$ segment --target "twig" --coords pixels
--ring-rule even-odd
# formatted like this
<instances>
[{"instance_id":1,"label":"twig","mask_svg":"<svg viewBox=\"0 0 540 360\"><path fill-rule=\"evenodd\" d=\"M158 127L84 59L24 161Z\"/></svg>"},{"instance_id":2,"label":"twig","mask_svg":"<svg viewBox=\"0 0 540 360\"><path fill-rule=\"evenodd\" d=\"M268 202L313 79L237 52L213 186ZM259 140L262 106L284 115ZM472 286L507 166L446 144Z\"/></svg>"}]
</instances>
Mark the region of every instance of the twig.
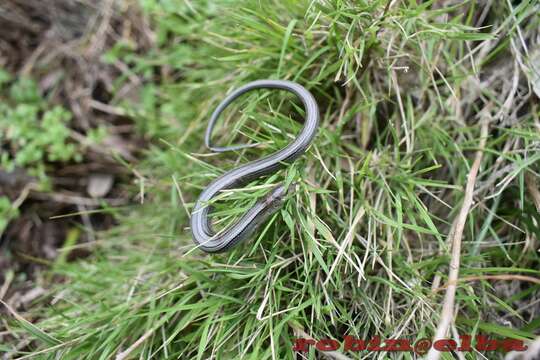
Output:
<instances>
[{"instance_id":1,"label":"twig","mask_svg":"<svg viewBox=\"0 0 540 360\"><path fill-rule=\"evenodd\" d=\"M14 272L11 270L7 271L6 270L4 283L0 288L0 300L4 299L4 298L8 291L12 281L14 278Z\"/></svg>"},{"instance_id":2,"label":"twig","mask_svg":"<svg viewBox=\"0 0 540 360\"><path fill-rule=\"evenodd\" d=\"M153 328L144 333L140 338L136 341L127 349L116 356L115 360L123 360L129 357L130 354L139 346L149 337L154 333L156 329L154 328Z\"/></svg>"},{"instance_id":3,"label":"twig","mask_svg":"<svg viewBox=\"0 0 540 360\"><path fill-rule=\"evenodd\" d=\"M455 297L459 272L460 263L461 245L465 224L471 207L473 202L473 194L477 176L481 163L483 155L483 150L486 144L488 132L488 120L483 118L481 130L481 137L478 151L476 152L474 161L468 176L465 191L465 195L461 209L456 220L455 227L452 236L452 249L450 266L448 280L448 287L445 296L439 324L436 331L435 340L444 338L453 319ZM427 360L439 360L441 353L432 347L426 357Z\"/></svg>"},{"instance_id":4,"label":"twig","mask_svg":"<svg viewBox=\"0 0 540 360\"><path fill-rule=\"evenodd\" d=\"M527 172L525 175L525 181L527 189L532 198L538 212L540 213L540 191L537 184L536 180L534 176Z\"/></svg>"},{"instance_id":5,"label":"twig","mask_svg":"<svg viewBox=\"0 0 540 360\"><path fill-rule=\"evenodd\" d=\"M533 277L524 275L514 274L502 274L500 275L487 275L471 276L460 278L458 282L466 282L482 280L509 280L524 281L533 283L540 284L540 278ZM444 285L433 290L433 292L437 292L443 290L447 288L451 285L457 285L457 282L453 283L448 283Z\"/></svg>"},{"instance_id":6,"label":"twig","mask_svg":"<svg viewBox=\"0 0 540 360\"><path fill-rule=\"evenodd\" d=\"M117 198L113 198L93 199L79 196L75 195L71 195L62 193L51 193L31 192L29 197L40 200L53 201L59 203L78 205L81 205L91 207L101 206L105 204L112 206L118 206L127 204L129 202L125 199Z\"/></svg>"}]
</instances>

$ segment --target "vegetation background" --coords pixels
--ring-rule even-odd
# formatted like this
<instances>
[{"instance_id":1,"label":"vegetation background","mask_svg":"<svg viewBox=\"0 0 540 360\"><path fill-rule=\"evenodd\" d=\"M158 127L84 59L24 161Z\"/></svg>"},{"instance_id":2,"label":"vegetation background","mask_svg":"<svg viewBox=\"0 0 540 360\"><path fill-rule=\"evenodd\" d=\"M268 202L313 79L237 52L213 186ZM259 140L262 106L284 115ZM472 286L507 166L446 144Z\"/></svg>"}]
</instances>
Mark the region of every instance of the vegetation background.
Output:
<instances>
[{"instance_id":1,"label":"vegetation background","mask_svg":"<svg viewBox=\"0 0 540 360\"><path fill-rule=\"evenodd\" d=\"M11 0L0 3L0 139L0 350L3 358L98 359L177 359L416 358L413 353L392 354L310 350L301 354L292 351L295 338L340 339L344 336L418 339L466 334L532 340L540 334L540 191L538 186L540 151L540 3L536 1L293 0L99 0ZM209 114L230 89L262 77L297 81L314 93L321 110L321 131L306 156L282 172L244 188L227 191L216 203L216 226L226 226L278 181L295 180L299 188L253 240L221 255L207 255L194 248L187 225L191 208L201 189L225 170L281 149L301 127L302 110L294 97L267 91L249 94L225 115L215 140L222 144L252 142L260 145L234 153L212 155L201 145ZM504 352L430 353L428 359L504 358Z\"/></svg>"}]
</instances>

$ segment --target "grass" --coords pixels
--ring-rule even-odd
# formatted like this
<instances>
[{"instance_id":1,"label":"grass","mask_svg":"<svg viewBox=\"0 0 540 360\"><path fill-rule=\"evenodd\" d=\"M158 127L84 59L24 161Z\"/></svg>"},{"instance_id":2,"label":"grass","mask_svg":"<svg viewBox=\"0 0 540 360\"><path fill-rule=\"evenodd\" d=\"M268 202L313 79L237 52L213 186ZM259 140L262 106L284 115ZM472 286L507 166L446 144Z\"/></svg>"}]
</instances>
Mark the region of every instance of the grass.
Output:
<instances>
[{"instance_id":1,"label":"grass","mask_svg":"<svg viewBox=\"0 0 540 360\"><path fill-rule=\"evenodd\" d=\"M160 2L149 0L140 2L155 31L155 46L149 53L137 54L136 45L119 43L103 60L124 62L142 81L140 102L118 102L152 141L144 161L135 168L141 204L118 212L119 226L103 234L97 242L85 245L94 251L91 259L57 263L52 272L61 280L35 310L23 315L34 323L11 322L14 337L33 340L25 350L14 350L17 356L71 359L143 358L222 359L294 359L294 338L341 339L347 334L360 338L431 338L438 327L445 290L452 254L452 244L461 244L459 278L454 302L457 315L451 333L532 339L539 333L538 304L540 285L515 277L521 275L539 278L538 177L539 115L537 99L528 84L526 72L538 32L538 1L434 3L371 1L236 1ZM321 108L321 131L306 156L278 174L225 194L216 205L219 226L225 226L278 181L297 181L298 190L255 238L225 254L209 256L193 248L188 227L188 216L200 190L225 170L281 149L301 127L302 110L292 97L263 91L246 96L226 113L215 140L221 144L254 142L262 145L230 154L209 156L201 142L209 114L229 89L262 77L294 80L312 90ZM462 236L455 240L456 219L468 197L465 189L476 152L482 155ZM414 358L410 353L388 355L384 353L369 354L373 358ZM466 359L498 357L502 354L468 353ZM322 355L313 347L301 357L314 358ZM488 134L482 147L482 127ZM361 354L349 353L344 355L359 359Z\"/></svg>"}]
</instances>

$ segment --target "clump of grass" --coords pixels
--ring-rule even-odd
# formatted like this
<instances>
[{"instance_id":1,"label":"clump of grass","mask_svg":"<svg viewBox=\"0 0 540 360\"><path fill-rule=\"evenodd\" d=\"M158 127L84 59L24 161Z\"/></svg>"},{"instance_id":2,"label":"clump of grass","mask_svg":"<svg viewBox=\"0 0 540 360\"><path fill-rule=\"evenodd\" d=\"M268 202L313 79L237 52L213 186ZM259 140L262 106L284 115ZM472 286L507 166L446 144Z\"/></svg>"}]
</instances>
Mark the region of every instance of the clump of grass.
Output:
<instances>
[{"instance_id":1,"label":"clump of grass","mask_svg":"<svg viewBox=\"0 0 540 360\"><path fill-rule=\"evenodd\" d=\"M149 54L128 56L126 61L142 78L147 98L128 111L157 141L137 171L145 204L129 210L116 229L107 232L95 247L93 259L59 265L54 271L65 279L35 326L59 342L36 341L29 350L54 358L225 358L296 358L292 350L295 337L342 339L347 334L362 338L431 338L439 325L444 289L457 285L450 338L459 333L532 338L538 331L538 306L526 306L539 298L539 286L514 275L538 276L538 207L539 111L524 73L528 51L538 35L538 3L447 3L442 5L378 1L269 2L239 1L186 2L173 7L149 0L142 3L158 34L157 47ZM225 254L208 256L194 249L187 226L190 210L200 190L225 169L280 149L298 130L302 111L292 99L265 92L251 95L224 116L223 132L216 134L221 142L253 141L264 145L234 154L207 157L201 140L209 113L229 89L259 77L296 80L310 89L321 105L321 132L308 154L279 174L225 194L217 206L218 223L224 224L240 214L274 182L295 180L300 186L283 209L270 220L257 237ZM459 259L459 283L448 277L450 263ZM466 215L465 226L458 221L460 211ZM314 347L305 357L317 357Z\"/></svg>"}]
</instances>

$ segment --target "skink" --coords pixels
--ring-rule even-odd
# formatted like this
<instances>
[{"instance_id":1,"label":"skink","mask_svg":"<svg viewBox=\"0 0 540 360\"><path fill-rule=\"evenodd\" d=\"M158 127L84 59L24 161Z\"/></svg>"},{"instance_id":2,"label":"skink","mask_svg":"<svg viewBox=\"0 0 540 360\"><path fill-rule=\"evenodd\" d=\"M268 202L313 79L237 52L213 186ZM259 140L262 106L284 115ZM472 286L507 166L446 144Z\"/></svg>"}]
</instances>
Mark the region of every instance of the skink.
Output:
<instances>
[{"instance_id":1,"label":"skink","mask_svg":"<svg viewBox=\"0 0 540 360\"><path fill-rule=\"evenodd\" d=\"M193 239L198 248L209 253L224 252L240 242L252 236L259 226L282 206L288 190L284 185L278 185L230 226L216 233L212 229L209 216L211 211L210 201L223 190L240 187L260 177L273 173L299 157L306 151L316 135L319 122L319 110L315 99L311 93L302 86L294 82L282 80L257 80L249 83L233 91L220 103L211 116L205 136L205 144L211 151L220 152L239 149L253 145L240 145L225 147L217 147L212 145L211 140L212 131L221 113L238 97L251 90L264 88L290 91L300 98L305 110L305 123L300 133L293 142L284 148L268 156L233 169L227 172L210 183L201 193L193 209L191 216L191 229Z\"/></svg>"}]
</instances>

